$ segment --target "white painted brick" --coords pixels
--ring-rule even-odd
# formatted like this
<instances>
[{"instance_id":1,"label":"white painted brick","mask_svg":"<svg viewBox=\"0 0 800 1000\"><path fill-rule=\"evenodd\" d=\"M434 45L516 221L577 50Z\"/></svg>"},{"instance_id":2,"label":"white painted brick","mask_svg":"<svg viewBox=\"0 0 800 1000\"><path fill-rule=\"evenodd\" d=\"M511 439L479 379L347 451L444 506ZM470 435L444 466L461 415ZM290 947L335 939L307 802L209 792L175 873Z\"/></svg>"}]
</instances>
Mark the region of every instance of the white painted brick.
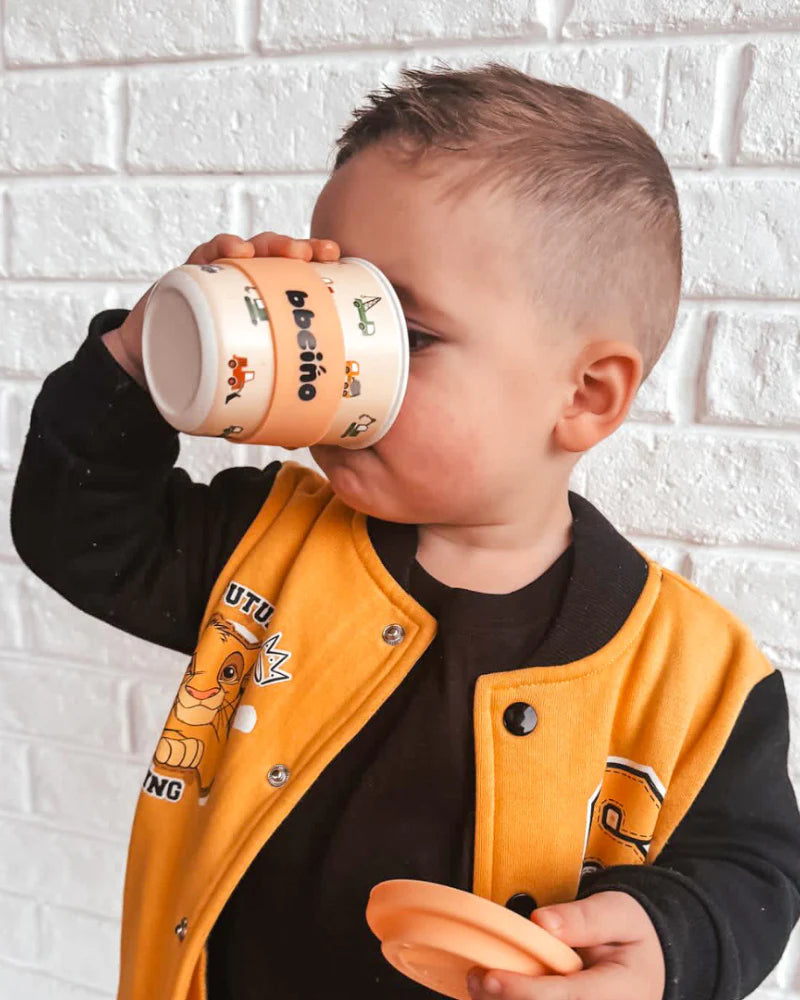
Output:
<instances>
[{"instance_id":1,"label":"white painted brick","mask_svg":"<svg viewBox=\"0 0 800 1000\"><path fill-rule=\"evenodd\" d=\"M661 151L671 167L711 164L719 159L709 146L714 118L714 96L718 63L725 47L719 44L685 46L681 45L669 46L664 101L664 119L654 136Z\"/></svg>"},{"instance_id":2,"label":"white painted brick","mask_svg":"<svg viewBox=\"0 0 800 1000\"><path fill-rule=\"evenodd\" d=\"M278 446L244 445L236 445L237 465L263 469L272 462L276 460L283 462L293 460L317 471L321 475L325 475L318 465L312 460L309 448L285 449Z\"/></svg>"},{"instance_id":3,"label":"white painted brick","mask_svg":"<svg viewBox=\"0 0 800 1000\"><path fill-rule=\"evenodd\" d=\"M3 332L3 351L0 357L0 371L41 379L71 359L87 335L89 322L96 313L109 308L131 308L151 284L110 287L78 283L65 288L30 283L0 284L0 328Z\"/></svg>"},{"instance_id":4,"label":"white painted brick","mask_svg":"<svg viewBox=\"0 0 800 1000\"><path fill-rule=\"evenodd\" d=\"M704 544L745 544L796 547L800 534L800 507L786 499L800 492L800 443L782 439L756 439L688 431L680 434L646 428L642 425L624 425L582 458L589 466L590 498L623 533L629 531Z\"/></svg>"},{"instance_id":5,"label":"white painted brick","mask_svg":"<svg viewBox=\"0 0 800 1000\"><path fill-rule=\"evenodd\" d=\"M11 237L13 249L12 273L16 277L142 279L151 283L163 273L185 262L194 248L218 233L232 231L230 221L233 202L229 184L206 182L187 184L163 181L156 186L145 183L121 183L111 180L102 184L52 181L46 185L18 187L11 193Z\"/></svg>"},{"instance_id":6,"label":"white painted brick","mask_svg":"<svg viewBox=\"0 0 800 1000\"><path fill-rule=\"evenodd\" d=\"M108 647L111 664L124 664L124 673L126 677L137 677L142 675L160 678L171 676L171 672L177 671L176 678L180 677L185 667L186 657L179 652L171 650L116 629L109 641Z\"/></svg>"},{"instance_id":7,"label":"white painted brick","mask_svg":"<svg viewBox=\"0 0 800 1000\"><path fill-rule=\"evenodd\" d=\"M684 234L684 295L800 298L800 269L797 265L797 248L800 243L800 214L796 211L800 196L800 181L790 177L778 179L740 179L705 176L693 178L682 176L675 179L680 201Z\"/></svg>"},{"instance_id":8,"label":"white painted brick","mask_svg":"<svg viewBox=\"0 0 800 1000\"><path fill-rule=\"evenodd\" d=\"M681 573L685 559L685 552L678 547L647 539L635 540L634 537L628 536L629 540L647 556L661 565L677 572Z\"/></svg>"},{"instance_id":9,"label":"white painted brick","mask_svg":"<svg viewBox=\"0 0 800 1000\"><path fill-rule=\"evenodd\" d=\"M662 75L668 50L666 46L652 46L647 48L631 46L581 48L567 46L563 48L538 47L529 53L526 72L549 82L585 90L616 104L652 134L657 126L659 105L657 90L652 83Z\"/></svg>"},{"instance_id":10,"label":"white painted brick","mask_svg":"<svg viewBox=\"0 0 800 1000\"><path fill-rule=\"evenodd\" d=\"M668 3L655 3L651 0L576 0L564 25L563 35L569 38L593 36L603 37L622 34L645 35L663 32L702 32L708 30L743 30L747 28L800 28L800 17L794 0L748 0L742 3L732 3L727 0L672 0Z\"/></svg>"},{"instance_id":11,"label":"white painted brick","mask_svg":"<svg viewBox=\"0 0 800 1000\"><path fill-rule=\"evenodd\" d=\"M546 32L529 0L505 0L501 3L468 5L458 0L441 0L433 5L410 0L397 0L392 5L376 4L370 0L353 0L347 3L332 3L328 0L306 0L299 18L294 0L260 0L259 43L262 51L295 51L367 43L371 45L388 44L399 46L418 40L472 39L513 37L544 38Z\"/></svg>"},{"instance_id":12,"label":"white painted brick","mask_svg":"<svg viewBox=\"0 0 800 1000\"><path fill-rule=\"evenodd\" d=\"M3 588L2 613L0 617L0 650L21 648L25 642L24 584L27 571L17 565L5 563L0 566Z\"/></svg>"},{"instance_id":13,"label":"white painted brick","mask_svg":"<svg viewBox=\"0 0 800 1000\"><path fill-rule=\"evenodd\" d=\"M740 148L736 159L737 163L800 163L800 38L794 37L786 40L755 39L752 45L752 68L748 86L743 98Z\"/></svg>"},{"instance_id":14,"label":"white painted brick","mask_svg":"<svg viewBox=\"0 0 800 1000\"><path fill-rule=\"evenodd\" d=\"M30 415L33 403L41 388L40 383L31 381L0 382L0 469L11 471L15 474L19 464L25 439L30 422Z\"/></svg>"},{"instance_id":15,"label":"white painted brick","mask_svg":"<svg viewBox=\"0 0 800 1000\"><path fill-rule=\"evenodd\" d=\"M572 468L569 483L569 488L582 496L586 496L587 469L581 461L578 461L577 465Z\"/></svg>"},{"instance_id":16,"label":"white painted brick","mask_svg":"<svg viewBox=\"0 0 800 1000\"><path fill-rule=\"evenodd\" d=\"M718 58L723 46L717 43L691 46L594 46L583 48L568 46L553 49L541 47L531 51L525 72L548 81L585 90L615 104L632 117L648 131L671 166L704 164L713 160L709 145L709 138L713 117L713 86ZM659 81L665 78L664 111L661 106Z\"/></svg>"},{"instance_id":17,"label":"white painted brick","mask_svg":"<svg viewBox=\"0 0 800 1000\"><path fill-rule=\"evenodd\" d=\"M5 1000L113 1000L113 994L100 992L57 979L29 968L13 965L0 961L0 996Z\"/></svg>"},{"instance_id":18,"label":"white painted brick","mask_svg":"<svg viewBox=\"0 0 800 1000\"><path fill-rule=\"evenodd\" d=\"M4 890L28 896L37 900L101 914L115 920L120 916L127 849L127 834L116 842L89 837L59 829L49 829L37 823L0 817L0 885ZM0 996L7 996L0 989Z\"/></svg>"},{"instance_id":19,"label":"white painted brick","mask_svg":"<svg viewBox=\"0 0 800 1000\"><path fill-rule=\"evenodd\" d=\"M785 996L793 998L800 996L800 924L796 924L781 960L773 973L774 981L778 989L784 992Z\"/></svg>"},{"instance_id":20,"label":"white painted brick","mask_svg":"<svg viewBox=\"0 0 800 1000\"><path fill-rule=\"evenodd\" d=\"M3 732L48 737L120 754L129 751L125 707L125 672L120 670L118 679L65 663L55 663L44 658L13 656L9 654L3 658L3 697L0 701L0 726Z\"/></svg>"},{"instance_id":21,"label":"white painted brick","mask_svg":"<svg viewBox=\"0 0 800 1000\"><path fill-rule=\"evenodd\" d=\"M31 964L39 959L40 941L37 905L31 900L23 896L0 892L0 926L3 930L0 940L0 957L24 964Z\"/></svg>"},{"instance_id":22,"label":"white painted brick","mask_svg":"<svg viewBox=\"0 0 800 1000\"><path fill-rule=\"evenodd\" d=\"M525 72L529 58L528 46L492 45L490 41L481 44L478 51L473 47L457 47L447 51L444 55L437 49L420 48L401 53L400 66L430 70L444 61L451 69L467 69L491 60L499 61Z\"/></svg>"},{"instance_id":23,"label":"white painted brick","mask_svg":"<svg viewBox=\"0 0 800 1000\"><path fill-rule=\"evenodd\" d=\"M119 630L78 609L26 568L22 588L25 616L24 633L25 647L38 655L48 655L97 664L115 664L114 647ZM125 676L124 665L119 663L120 676Z\"/></svg>"},{"instance_id":24,"label":"white painted brick","mask_svg":"<svg viewBox=\"0 0 800 1000\"><path fill-rule=\"evenodd\" d=\"M52 974L98 990L112 992L117 988L120 956L120 937L117 922L96 916L44 905L41 914L43 957L43 968Z\"/></svg>"},{"instance_id":25,"label":"white painted brick","mask_svg":"<svg viewBox=\"0 0 800 1000\"><path fill-rule=\"evenodd\" d=\"M190 70L165 69L132 78L130 84L131 117L127 161L135 172L181 171L185 172L327 170L333 140L349 118L351 109L369 89L396 77L397 62L354 60L343 62L315 62L310 64L250 62L221 67L203 66Z\"/></svg>"},{"instance_id":26,"label":"white painted brick","mask_svg":"<svg viewBox=\"0 0 800 1000\"><path fill-rule=\"evenodd\" d=\"M685 339L695 332L696 318L690 310L683 308L679 310L674 329L668 343L650 374L640 386L626 419L656 423L674 423L678 414L677 400L678 380L682 370L682 357Z\"/></svg>"},{"instance_id":27,"label":"white painted brick","mask_svg":"<svg viewBox=\"0 0 800 1000\"><path fill-rule=\"evenodd\" d=\"M172 707L174 699L182 680L188 658L183 658L179 668L160 680L138 679L131 689L131 706L133 751L147 765L149 763Z\"/></svg>"},{"instance_id":28,"label":"white painted brick","mask_svg":"<svg viewBox=\"0 0 800 1000\"><path fill-rule=\"evenodd\" d=\"M239 455L242 446L214 437L195 436L188 434L179 434L180 450L176 465L185 469L194 481L208 483L217 472L239 464Z\"/></svg>"},{"instance_id":29,"label":"white painted brick","mask_svg":"<svg viewBox=\"0 0 800 1000\"><path fill-rule=\"evenodd\" d=\"M9 214L7 210L7 187L0 184L0 234L6 233L9 219ZM0 276L5 277L8 275L8 270L9 264L7 254L7 239L0 239Z\"/></svg>"},{"instance_id":30,"label":"white painted brick","mask_svg":"<svg viewBox=\"0 0 800 1000\"><path fill-rule=\"evenodd\" d=\"M0 119L5 125L0 151L0 171L34 173L53 170L61 172L104 172L113 168L114 161L114 145L112 123L117 96L118 83L110 74L94 75L89 87L85 78L63 74L32 77L26 74L11 74L0 77Z\"/></svg>"},{"instance_id":31,"label":"white painted brick","mask_svg":"<svg viewBox=\"0 0 800 1000\"><path fill-rule=\"evenodd\" d=\"M800 672L787 670L782 670L789 706L790 740L789 765L789 772L794 786L800 793Z\"/></svg>"},{"instance_id":32,"label":"white painted brick","mask_svg":"<svg viewBox=\"0 0 800 1000\"><path fill-rule=\"evenodd\" d=\"M2 760L2 781L0 785L0 807L18 813L30 811L31 799L31 781L28 760L28 746L24 741L14 738L13 734L6 733L0 741L0 760ZM4 701L6 690L5 677L2 687ZM0 918L0 928L4 924Z\"/></svg>"},{"instance_id":33,"label":"white painted brick","mask_svg":"<svg viewBox=\"0 0 800 1000\"><path fill-rule=\"evenodd\" d=\"M90 833L96 830L124 836L130 831L139 790L146 773L139 764L129 763L118 757L104 757L42 744L31 749L31 769L33 780L33 804L35 813L76 831Z\"/></svg>"},{"instance_id":34,"label":"white painted brick","mask_svg":"<svg viewBox=\"0 0 800 1000\"><path fill-rule=\"evenodd\" d=\"M698 420L705 423L742 424L781 427L800 427L800 313L779 313L758 316L744 311L720 310L712 314L710 351L705 380L705 394L699 401Z\"/></svg>"},{"instance_id":35,"label":"white painted brick","mask_svg":"<svg viewBox=\"0 0 800 1000\"><path fill-rule=\"evenodd\" d=\"M749 625L757 641L791 649L800 653L800 611L796 597L800 591L800 562L770 558L757 559L697 552L691 555L692 567L689 578Z\"/></svg>"},{"instance_id":36,"label":"white painted brick","mask_svg":"<svg viewBox=\"0 0 800 1000\"><path fill-rule=\"evenodd\" d=\"M12 541L10 527L10 518L4 515L9 512L14 482L15 474L11 472L0 475L0 509L5 513L0 522L0 559L8 559L17 562L17 556ZM0 565L0 572L4 571L1 563Z\"/></svg>"},{"instance_id":37,"label":"white painted brick","mask_svg":"<svg viewBox=\"0 0 800 1000\"><path fill-rule=\"evenodd\" d=\"M305 239L310 235L312 214L316 200L327 179L298 177L288 181L277 180L273 181L256 179L248 187L251 223L247 237L270 230Z\"/></svg>"},{"instance_id":38,"label":"white painted brick","mask_svg":"<svg viewBox=\"0 0 800 1000\"><path fill-rule=\"evenodd\" d=\"M245 50L237 29L237 5L229 0L209 4L201 0L181 0L179 4L166 5L153 1L135 4L121 4L113 0L45 0L6 0L5 50L7 66L82 62L103 60L124 62L133 59L182 58L240 54Z\"/></svg>"}]
</instances>

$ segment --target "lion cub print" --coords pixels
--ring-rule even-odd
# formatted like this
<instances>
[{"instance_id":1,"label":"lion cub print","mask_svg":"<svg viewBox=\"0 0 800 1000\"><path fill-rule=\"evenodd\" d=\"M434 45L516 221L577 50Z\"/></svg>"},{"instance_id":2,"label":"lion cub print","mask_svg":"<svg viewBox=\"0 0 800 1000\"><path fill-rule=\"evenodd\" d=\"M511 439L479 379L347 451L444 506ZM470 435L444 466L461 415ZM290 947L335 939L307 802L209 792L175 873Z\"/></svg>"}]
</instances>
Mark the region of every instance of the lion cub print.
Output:
<instances>
[{"instance_id":1,"label":"lion cub print","mask_svg":"<svg viewBox=\"0 0 800 1000\"><path fill-rule=\"evenodd\" d=\"M207 796L211 788L221 754L228 737L232 718L248 682L265 639L240 623L215 613L210 620L191 658L154 754L154 763L194 772L198 778L200 798Z\"/></svg>"}]
</instances>

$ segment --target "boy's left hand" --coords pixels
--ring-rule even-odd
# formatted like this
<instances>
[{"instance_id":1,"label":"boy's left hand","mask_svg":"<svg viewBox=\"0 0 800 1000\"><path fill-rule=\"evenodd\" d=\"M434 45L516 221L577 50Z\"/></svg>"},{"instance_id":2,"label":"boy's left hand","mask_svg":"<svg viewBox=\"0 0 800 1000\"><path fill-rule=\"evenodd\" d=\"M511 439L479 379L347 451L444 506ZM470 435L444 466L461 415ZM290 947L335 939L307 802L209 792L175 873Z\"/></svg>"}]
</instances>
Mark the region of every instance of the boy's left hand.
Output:
<instances>
[{"instance_id":1,"label":"boy's left hand","mask_svg":"<svg viewBox=\"0 0 800 1000\"><path fill-rule=\"evenodd\" d=\"M584 963L584 970L568 975L528 976L504 971L475 968L470 974L469 991L474 1000L613 1000L662 1000L665 986L665 963L658 935L644 908L629 894L617 891L604 891L580 900L538 908L533 913L531 919L577 951Z\"/></svg>"}]
</instances>

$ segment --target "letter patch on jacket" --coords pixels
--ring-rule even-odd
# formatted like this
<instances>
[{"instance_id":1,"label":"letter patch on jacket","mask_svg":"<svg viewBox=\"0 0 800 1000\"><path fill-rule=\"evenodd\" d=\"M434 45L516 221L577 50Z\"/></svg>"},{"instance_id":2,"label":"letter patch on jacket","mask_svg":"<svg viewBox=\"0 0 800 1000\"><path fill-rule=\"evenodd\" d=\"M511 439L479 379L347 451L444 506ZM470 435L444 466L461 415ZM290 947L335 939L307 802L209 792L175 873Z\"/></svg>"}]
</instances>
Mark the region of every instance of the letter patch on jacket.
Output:
<instances>
[{"instance_id":1,"label":"letter patch on jacket","mask_svg":"<svg viewBox=\"0 0 800 1000\"><path fill-rule=\"evenodd\" d=\"M581 875L614 865L645 863L665 793L665 787L652 768L621 757L608 757L603 780L589 799L587 810L586 837Z\"/></svg>"},{"instance_id":2,"label":"letter patch on jacket","mask_svg":"<svg viewBox=\"0 0 800 1000\"><path fill-rule=\"evenodd\" d=\"M232 580L223 601L231 609L230 614L213 613L203 632L187 667L153 756L153 761L143 786L144 792L166 801L179 801L187 784L197 785L199 804L205 804L232 727L244 733L252 731L256 721L255 706L238 706L250 679L259 688L290 679L292 675L280 667L292 654L277 647L281 632L267 636L269 622L275 609L268 600ZM155 767L168 771L166 778Z\"/></svg>"}]
</instances>

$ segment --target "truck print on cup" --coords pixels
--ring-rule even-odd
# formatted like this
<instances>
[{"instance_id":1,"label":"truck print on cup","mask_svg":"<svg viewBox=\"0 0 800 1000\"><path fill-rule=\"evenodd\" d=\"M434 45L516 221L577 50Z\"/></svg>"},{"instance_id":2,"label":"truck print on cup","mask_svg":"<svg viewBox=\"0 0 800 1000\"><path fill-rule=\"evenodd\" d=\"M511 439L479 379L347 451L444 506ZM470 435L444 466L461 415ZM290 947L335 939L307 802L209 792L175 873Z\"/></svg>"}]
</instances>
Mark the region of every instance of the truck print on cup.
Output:
<instances>
[{"instance_id":1,"label":"truck print on cup","mask_svg":"<svg viewBox=\"0 0 800 1000\"><path fill-rule=\"evenodd\" d=\"M358 312L359 320L358 326L364 336L373 336L376 331L376 323L367 319L366 312L381 301L381 296L375 296L371 297L363 296L354 298L353 304Z\"/></svg>"},{"instance_id":2,"label":"truck print on cup","mask_svg":"<svg viewBox=\"0 0 800 1000\"><path fill-rule=\"evenodd\" d=\"M241 392L247 382L254 380L255 376L255 371L247 368L248 362L247 357L233 355L228 361L228 367L232 370L227 380L228 384L234 390L226 396L225 402L227 405L233 398L241 397Z\"/></svg>"},{"instance_id":3,"label":"truck print on cup","mask_svg":"<svg viewBox=\"0 0 800 1000\"><path fill-rule=\"evenodd\" d=\"M359 379L354 376L360 374L360 367L358 361L347 361L345 365L345 379L342 393L343 397L354 397L360 395L361 391L361 384Z\"/></svg>"}]
</instances>

